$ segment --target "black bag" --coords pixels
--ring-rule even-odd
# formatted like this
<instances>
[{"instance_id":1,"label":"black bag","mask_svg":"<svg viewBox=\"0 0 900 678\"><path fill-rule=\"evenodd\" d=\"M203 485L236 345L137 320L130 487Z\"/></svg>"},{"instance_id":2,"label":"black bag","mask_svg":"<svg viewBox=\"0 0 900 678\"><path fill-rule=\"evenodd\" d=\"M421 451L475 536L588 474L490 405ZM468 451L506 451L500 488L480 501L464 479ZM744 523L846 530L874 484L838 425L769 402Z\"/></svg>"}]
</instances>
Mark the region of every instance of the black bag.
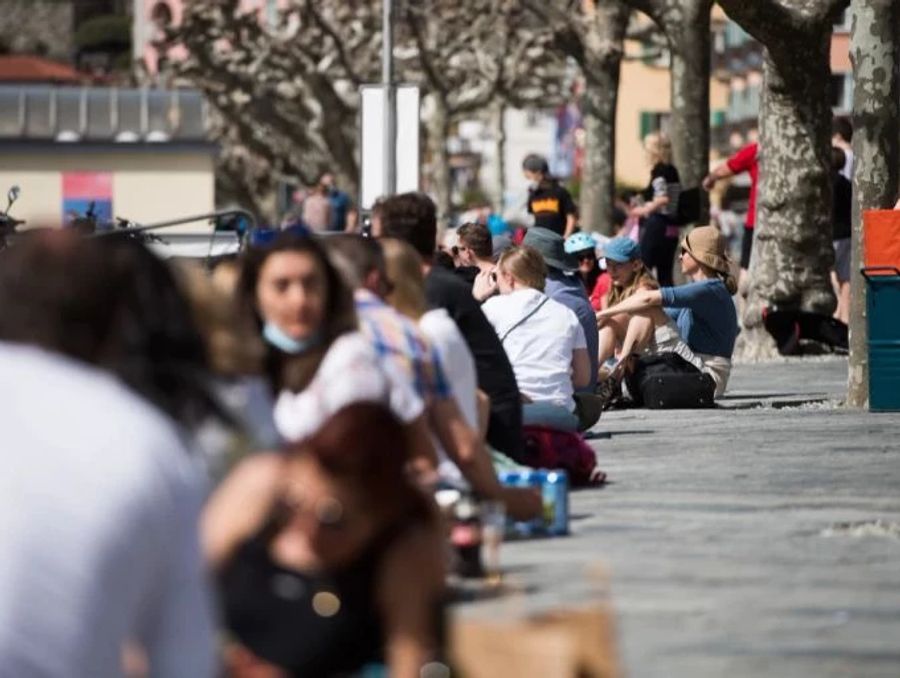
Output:
<instances>
[{"instance_id":1,"label":"black bag","mask_svg":"<svg viewBox=\"0 0 900 678\"><path fill-rule=\"evenodd\" d=\"M775 340L780 354L785 355L801 355L805 353L823 353L826 349L836 353L845 354L849 351L848 326L839 320L825 315L788 308L773 307L765 308L763 314L764 326ZM805 342L815 342L822 345L817 351L815 346L807 346Z\"/></svg>"},{"instance_id":2,"label":"black bag","mask_svg":"<svg viewBox=\"0 0 900 678\"><path fill-rule=\"evenodd\" d=\"M664 353L653 356L639 358L632 374L625 378L630 395L638 406L642 405L652 409L690 409L709 408L714 406L715 382L709 374L702 372L675 353Z\"/></svg>"},{"instance_id":3,"label":"black bag","mask_svg":"<svg viewBox=\"0 0 900 678\"><path fill-rule=\"evenodd\" d=\"M675 220L675 224L683 225L699 222L702 204L702 195L700 189L696 187L683 190L679 195L678 199Z\"/></svg>"}]
</instances>

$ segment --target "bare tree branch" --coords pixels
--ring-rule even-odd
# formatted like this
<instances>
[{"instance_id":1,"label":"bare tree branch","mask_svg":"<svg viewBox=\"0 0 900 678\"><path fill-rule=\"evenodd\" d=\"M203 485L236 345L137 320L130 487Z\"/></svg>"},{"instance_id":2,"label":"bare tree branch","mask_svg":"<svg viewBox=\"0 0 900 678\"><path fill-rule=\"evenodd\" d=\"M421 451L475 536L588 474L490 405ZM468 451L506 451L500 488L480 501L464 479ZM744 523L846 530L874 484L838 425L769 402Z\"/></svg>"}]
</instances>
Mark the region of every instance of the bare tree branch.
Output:
<instances>
[{"instance_id":1,"label":"bare tree branch","mask_svg":"<svg viewBox=\"0 0 900 678\"><path fill-rule=\"evenodd\" d=\"M169 37L187 50L187 57L177 65L179 75L202 89L218 116L216 134L228 151L232 178L241 167L256 170L262 165L281 177L309 182L325 167L335 170L352 192L358 177L358 131L359 85L378 80L381 47L380 4L366 0L293 0L281 9L276 27L263 24L257 12L240 12L239 0L194 0L186 4L182 24ZM450 120L486 108L501 96L522 105L553 103L564 80L564 61L552 48L552 34L513 0L430 0L426 2L408 2L397 19L395 47L396 80L419 85L425 98L439 97L446 121L440 126L445 137ZM253 191L266 185L250 176Z\"/></svg>"},{"instance_id":2,"label":"bare tree branch","mask_svg":"<svg viewBox=\"0 0 900 678\"><path fill-rule=\"evenodd\" d=\"M761 43L765 44L769 35L780 35L780 42L788 42L809 30L810 26L827 21L832 22L840 12L848 6L850 0L754 0L750 3L743 0L717 0L728 16Z\"/></svg>"},{"instance_id":3,"label":"bare tree branch","mask_svg":"<svg viewBox=\"0 0 900 678\"><path fill-rule=\"evenodd\" d=\"M345 42L338 33L336 28L316 9L316 4L315 0L306 0L304 7L308 14L322 31L331 41L337 54L340 63L349 80L350 80L356 88L363 84L363 79L356 69L356 65L351 60L345 48Z\"/></svg>"}]
</instances>

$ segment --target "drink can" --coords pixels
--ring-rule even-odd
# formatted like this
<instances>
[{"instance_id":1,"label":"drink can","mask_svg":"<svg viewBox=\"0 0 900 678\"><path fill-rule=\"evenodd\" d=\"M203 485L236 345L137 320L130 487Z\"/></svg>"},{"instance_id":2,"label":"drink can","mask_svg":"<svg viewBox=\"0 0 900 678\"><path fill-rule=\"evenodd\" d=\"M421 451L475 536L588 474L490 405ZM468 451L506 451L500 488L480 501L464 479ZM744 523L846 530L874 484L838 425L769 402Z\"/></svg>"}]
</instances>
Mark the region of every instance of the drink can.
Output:
<instances>
[{"instance_id":1,"label":"drink can","mask_svg":"<svg viewBox=\"0 0 900 678\"><path fill-rule=\"evenodd\" d=\"M533 520L516 522L508 521L508 533L510 537L555 536L569 534L568 476L564 470L533 470L527 469L519 471L503 471L498 476L502 485L516 487L534 487L540 489L543 506L543 515Z\"/></svg>"}]
</instances>

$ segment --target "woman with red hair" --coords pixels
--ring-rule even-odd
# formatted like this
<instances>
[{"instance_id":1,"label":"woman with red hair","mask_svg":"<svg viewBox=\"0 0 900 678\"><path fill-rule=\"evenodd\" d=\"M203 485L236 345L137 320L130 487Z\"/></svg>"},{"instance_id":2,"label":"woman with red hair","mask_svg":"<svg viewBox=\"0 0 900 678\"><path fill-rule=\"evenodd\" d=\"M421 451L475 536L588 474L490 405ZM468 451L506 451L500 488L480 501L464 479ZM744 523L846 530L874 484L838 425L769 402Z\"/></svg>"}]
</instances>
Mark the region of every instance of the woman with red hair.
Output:
<instances>
[{"instance_id":1,"label":"woman with red hair","mask_svg":"<svg viewBox=\"0 0 900 678\"><path fill-rule=\"evenodd\" d=\"M313 436L290 447L287 453L258 455L245 460L220 487L210 501L202 523L205 552L219 576L226 627L232 636L227 658L232 675L346 675L371 665L385 665L392 676L418 677L423 666L436 658L440 647L443 588L442 542L432 502L407 479L403 427L385 406L360 401L338 410Z\"/></svg>"}]
</instances>

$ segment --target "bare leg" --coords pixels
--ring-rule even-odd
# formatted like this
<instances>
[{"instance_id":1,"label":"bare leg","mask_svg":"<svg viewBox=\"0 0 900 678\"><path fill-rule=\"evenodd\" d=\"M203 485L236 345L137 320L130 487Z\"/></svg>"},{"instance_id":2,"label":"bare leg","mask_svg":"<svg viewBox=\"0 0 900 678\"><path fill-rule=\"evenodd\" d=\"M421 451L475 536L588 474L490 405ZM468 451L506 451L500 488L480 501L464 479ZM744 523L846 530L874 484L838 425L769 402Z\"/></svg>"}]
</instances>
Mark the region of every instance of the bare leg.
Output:
<instances>
[{"instance_id":1,"label":"bare leg","mask_svg":"<svg viewBox=\"0 0 900 678\"><path fill-rule=\"evenodd\" d=\"M619 385L625 373L627 359L633 353L642 351L649 343L655 331L655 325L654 318L647 314L637 314L630 317L628 322L625 336L623 341L619 359L609 376L598 388L597 394L600 399L602 409L607 409L620 391Z\"/></svg>"},{"instance_id":2,"label":"bare leg","mask_svg":"<svg viewBox=\"0 0 900 678\"><path fill-rule=\"evenodd\" d=\"M626 314L619 314L606 320L604 324L599 330L599 339L598 364L602 365L607 360L615 355L616 348L621 345L626 335L630 317Z\"/></svg>"},{"instance_id":3,"label":"bare leg","mask_svg":"<svg viewBox=\"0 0 900 678\"><path fill-rule=\"evenodd\" d=\"M841 291L841 285L834 270L832 270L830 274L830 278L837 303L833 315L833 317L840 320L843 314Z\"/></svg>"},{"instance_id":4,"label":"bare leg","mask_svg":"<svg viewBox=\"0 0 900 678\"><path fill-rule=\"evenodd\" d=\"M610 326L605 326L599 329L598 335L599 341L598 360L598 364L602 366L608 359L614 356L616 347L619 342L614 330Z\"/></svg>"},{"instance_id":5,"label":"bare leg","mask_svg":"<svg viewBox=\"0 0 900 678\"><path fill-rule=\"evenodd\" d=\"M839 313L837 317L842 323L849 324L850 295L850 282L841 282L838 297L838 307Z\"/></svg>"},{"instance_id":6,"label":"bare leg","mask_svg":"<svg viewBox=\"0 0 900 678\"><path fill-rule=\"evenodd\" d=\"M653 336L656 326L655 319L647 315L634 315L629 322L625 338L622 345L621 355L623 359L634 353L641 353L648 345Z\"/></svg>"}]
</instances>

